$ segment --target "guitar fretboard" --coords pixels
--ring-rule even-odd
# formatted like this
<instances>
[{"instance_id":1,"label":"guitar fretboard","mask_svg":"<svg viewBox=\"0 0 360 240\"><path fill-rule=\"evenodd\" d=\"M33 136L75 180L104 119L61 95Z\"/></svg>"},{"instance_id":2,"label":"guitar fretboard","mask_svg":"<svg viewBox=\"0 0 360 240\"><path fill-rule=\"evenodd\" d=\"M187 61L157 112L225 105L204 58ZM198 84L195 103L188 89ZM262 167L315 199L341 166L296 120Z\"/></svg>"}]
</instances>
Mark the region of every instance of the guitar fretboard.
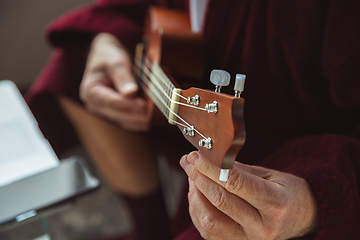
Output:
<instances>
[{"instance_id":1,"label":"guitar fretboard","mask_svg":"<svg viewBox=\"0 0 360 240\"><path fill-rule=\"evenodd\" d=\"M144 91L150 98L167 119L168 119L171 111L170 108L172 100L173 90L175 89L175 85L171 81L159 65L151 63L143 54L142 49L137 49L135 58L134 71L134 75L137 76L140 85ZM142 48L142 46L138 46L138 48Z\"/></svg>"}]
</instances>

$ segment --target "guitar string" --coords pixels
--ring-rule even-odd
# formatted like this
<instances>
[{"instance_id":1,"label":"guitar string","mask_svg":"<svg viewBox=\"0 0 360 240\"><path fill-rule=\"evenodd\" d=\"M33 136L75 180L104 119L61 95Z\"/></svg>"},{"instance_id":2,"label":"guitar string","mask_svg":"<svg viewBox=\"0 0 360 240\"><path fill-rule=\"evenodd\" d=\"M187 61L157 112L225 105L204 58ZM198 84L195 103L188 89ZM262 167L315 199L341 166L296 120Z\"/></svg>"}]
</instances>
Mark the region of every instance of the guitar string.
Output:
<instances>
[{"instance_id":1,"label":"guitar string","mask_svg":"<svg viewBox=\"0 0 360 240\"><path fill-rule=\"evenodd\" d=\"M206 111L208 111L204 108L202 108L187 104L186 104L179 102L173 100L168 97L170 101L176 103L180 105L182 105L196 109ZM161 75L165 75L166 76L161 76L164 80L170 84L171 84L171 88L169 85L165 85L172 91L173 87L174 89L175 87L162 71L160 71ZM148 69L151 69L151 63L149 59L144 56L146 66L148 70L148 71L152 72ZM188 99L181 95L176 92L173 92L177 95L187 101L187 100ZM137 58L137 60L141 62L141 60ZM137 61L137 65L139 65L138 63ZM162 68L158 69L161 70L161 69Z\"/></svg>"},{"instance_id":2,"label":"guitar string","mask_svg":"<svg viewBox=\"0 0 360 240\"><path fill-rule=\"evenodd\" d=\"M188 125L189 126L187 126L176 121L171 119L169 120L184 127L190 127L192 126L188 123L178 115L174 112L167 106L165 105L163 101L162 102L168 109L170 111L178 118ZM198 130L194 129L195 133L196 132L205 139L207 139L204 135L199 132ZM145 85L146 84L148 87L148 82L150 82L149 78L147 76L147 82L142 79ZM164 114L167 118L168 119L169 119L167 115L164 112ZM145 75L142 76L145 78ZM158 105L157 106L160 108ZM154 97L156 97L155 95ZM158 101L157 103L159 103Z\"/></svg>"},{"instance_id":3,"label":"guitar string","mask_svg":"<svg viewBox=\"0 0 360 240\"><path fill-rule=\"evenodd\" d=\"M187 126L178 122L174 120L170 119L170 121L175 123L181 126L186 127L190 127L192 126L177 114L170 109L164 102L162 99L162 104L172 113L178 118L186 124L187 124ZM199 134L199 135L205 139L208 139L204 135L195 128L194 127L194 131ZM162 111L163 113L169 121L168 113L164 113L164 111ZM160 104L160 102L156 102L154 103L158 103L157 105L160 109L160 106L158 104ZM153 97L156 97L161 100L161 99L157 97L159 96L153 95ZM149 81L151 80L147 79L148 82L151 82ZM144 80L143 82L146 84L147 84Z\"/></svg>"},{"instance_id":4,"label":"guitar string","mask_svg":"<svg viewBox=\"0 0 360 240\"><path fill-rule=\"evenodd\" d=\"M163 100L158 97L159 96L154 95L153 97L157 97L159 99L155 99L153 100L158 100L160 99L164 105L164 106L168 108L167 110L171 111L171 112L181 120L189 126L187 126L182 124L176 121L170 119L170 121L171 121L185 127L192 126L188 123L178 115L171 110L164 102ZM145 85L146 84L148 87L150 81L148 77L146 78L144 74L142 79ZM147 68L147 71L143 71L146 75L150 75L151 74ZM197 130L195 130L198 134L205 138L206 137ZM164 110L163 112L164 114L167 118L168 120L168 113L164 113ZM159 104L161 103L158 101L154 101L157 102ZM157 107L161 108L160 106ZM139 71L134 71L137 72ZM149 88L151 91L150 87ZM156 91L158 92L157 89Z\"/></svg>"},{"instance_id":5,"label":"guitar string","mask_svg":"<svg viewBox=\"0 0 360 240\"><path fill-rule=\"evenodd\" d=\"M133 71L136 72L138 76L147 87L148 87L149 91L154 91L149 93L154 93L155 90L157 93L157 95L152 95L158 99L152 99L154 100L159 104L161 103L159 102L160 100L163 105L163 108L162 106L158 106L159 108L164 110L164 107L168 108L165 110L168 110L172 112L176 117L178 115L172 111L164 102L164 99L160 98L159 97L160 94L158 90L154 89L151 89L150 85L151 81L149 77L151 74L151 72L147 68L146 71L142 71L139 67L140 66L136 66L139 70L146 74L147 75L146 77L143 73L142 77L140 76L139 71L135 71L137 70ZM163 94L169 99L168 95L163 92L161 93ZM168 114L165 114L166 118L169 119ZM184 122L190 126L190 124L185 121ZM165 115L164 111L163 112ZM160 88L159 90L161 90Z\"/></svg>"},{"instance_id":6,"label":"guitar string","mask_svg":"<svg viewBox=\"0 0 360 240\"><path fill-rule=\"evenodd\" d=\"M146 67L141 69L140 65L142 61L138 58L137 57L135 62L139 70L144 69L146 69L146 74L148 75L148 77L147 82L151 81L151 76L156 77L154 78L158 78L161 76L156 76L150 69L152 64L149 59L144 56L143 56L146 62ZM188 100L186 98L180 95L175 92L172 92L172 88L176 88L175 87L170 80L162 70L160 66L156 65L154 66L159 70L158 72L162 75L160 80L166 81L169 84L166 84L171 92L171 93L175 93L179 96L186 100ZM171 103L172 102L189 107L205 111L207 111L207 110L203 108L199 108L191 105L184 104L180 102L174 101L167 95L165 95L168 99ZM196 132L204 138L207 138L202 134L201 134L198 130L194 129L195 133ZM164 92L160 85L159 87L157 82L153 82L158 85L156 86L163 92ZM178 116L180 119L190 126L190 125L179 116ZM144 80L142 81L147 85L148 85ZM171 89L169 86L170 84L172 87ZM139 75L139 71L136 71L138 74ZM177 116L173 111L172 113ZM169 120L174 122L176 122L173 120ZM150 73L152 75L149 77ZM166 107L170 110L167 106ZM145 71L141 71L144 72L145 72ZM151 91L150 87L149 88Z\"/></svg>"},{"instance_id":7,"label":"guitar string","mask_svg":"<svg viewBox=\"0 0 360 240\"><path fill-rule=\"evenodd\" d=\"M154 78L163 82L165 81L163 80L169 81L170 81L170 80L162 78L163 79L159 79L149 68L145 67L146 68L142 68L142 73L145 73L147 76L148 78L146 83L143 79L143 81L149 88L150 89L148 82L151 82L151 79L155 80ZM180 102L174 101L169 97L170 92L168 93L164 93L165 90L160 86L158 81L152 81L161 92L169 101L169 102L173 102L179 104L183 104ZM174 85L173 88L169 88L169 85L167 85L172 94L175 87ZM136 61L136 64L139 70L141 69L139 65L138 61ZM160 93L157 90L158 94ZM137 71L136 71L137 73L139 72ZM169 83L172 84L171 82Z\"/></svg>"},{"instance_id":8,"label":"guitar string","mask_svg":"<svg viewBox=\"0 0 360 240\"><path fill-rule=\"evenodd\" d=\"M156 65L153 65L152 64L148 58L145 57L147 56L142 56L142 58L141 59L137 58L136 60L137 60L136 62L140 70L141 68L141 63L145 63L146 64L142 66L148 67L147 68L148 72L152 72L151 71L150 69L154 66L156 67ZM159 74L163 75L161 79L165 86L172 92L175 87L172 83L166 76L164 73L162 73L161 69L156 68L156 69L154 70L158 70ZM186 100L186 98L176 93L178 95ZM158 78L157 76L154 77ZM144 61L142 59L143 57Z\"/></svg>"},{"instance_id":9,"label":"guitar string","mask_svg":"<svg viewBox=\"0 0 360 240\"><path fill-rule=\"evenodd\" d=\"M170 102L173 102L177 104L186 106L191 107L193 107L188 105L187 105L180 102L175 101L171 99L167 93L164 93L163 89L159 84L157 81L153 81L156 85L159 90L162 91L162 92L165 96ZM146 70L142 72L144 73L149 77L147 78L152 79L152 77L159 78L155 75L153 74L149 68L143 68ZM170 81L169 79L163 79L165 78L159 80L162 80ZM136 62L138 66L136 66L140 69L138 62ZM170 88L171 92L172 93L173 93L173 89ZM152 80L148 80L148 82L150 81ZM180 96L182 95L176 94ZM185 97L182 98L186 99ZM175 86L172 87L175 88ZM199 109L203 110L200 108L199 108ZM172 84L171 82L169 83ZM158 80L160 79L156 79ZM149 85L148 83L147 85Z\"/></svg>"},{"instance_id":10,"label":"guitar string","mask_svg":"<svg viewBox=\"0 0 360 240\"><path fill-rule=\"evenodd\" d=\"M139 71L135 70L134 71L136 74L148 88L150 91L152 90L150 86L149 85L149 81L151 84L151 75L155 75L148 69L146 68L145 67L146 71L143 71L139 66L137 62L135 61L136 65L135 63L134 68L136 68L147 75L146 77L143 73L142 78L141 77ZM177 114L174 112L165 104L163 99L159 98L159 96L154 95L152 96L158 98L156 99L152 99L156 101L154 102L157 103L158 103L157 105L159 108L163 113L166 117L168 119L169 119L168 114L163 111L164 109L160 106L158 104L160 104L161 103L155 100L160 100L161 100L162 104L167 108L166 110L170 111L178 118L186 124L187 124L187 126L180 123L176 121L170 119L170 121L185 127L190 127L192 126L188 123ZM207 139L207 137L206 137L196 129L193 130L205 139ZM163 89L160 89L165 96L169 99L170 99L169 96L164 93ZM170 100L171 101L177 103L179 103L178 102ZM156 90L158 93L159 94L158 90Z\"/></svg>"},{"instance_id":11,"label":"guitar string","mask_svg":"<svg viewBox=\"0 0 360 240\"><path fill-rule=\"evenodd\" d=\"M142 78L143 81L147 86L150 91L151 91L152 89L153 93L157 92L157 97L159 98L160 93L168 99L166 100L171 100L166 92L160 87L159 87L157 82L153 81L151 81L151 71L150 73L149 69L145 69L145 72L143 69L142 73L145 73L147 78L148 79ZM151 86L155 86L148 83L154 83L156 85L157 89L151 88ZM167 107L167 104L164 103L164 99L162 99L163 104ZM153 79L154 81L154 78ZM159 92L160 91L162 92Z\"/></svg>"},{"instance_id":12,"label":"guitar string","mask_svg":"<svg viewBox=\"0 0 360 240\"><path fill-rule=\"evenodd\" d=\"M148 82L151 82L151 80L147 80L147 82L145 82L145 79L141 79L139 70L148 75L149 75L149 69L146 69L146 72L141 69L143 68L139 67L142 65L142 61L140 59L136 59L135 62L135 66L137 65L138 70L134 70L134 71L138 76L139 74L140 79L147 85L150 92L151 94L151 89L154 93L154 89L155 90L158 92L155 100L158 100L160 95L159 91L153 88L156 87L152 84L149 86ZM163 95L161 95L161 96L164 101L163 97L165 96L170 102L170 100L168 96L169 93L163 93L164 91L164 89L159 87L157 82L154 81L158 88L162 90ZM165 116L168 116L169 113L165 111L168 109L164 109L164 107L159 106L158 105L159 109L161 109ZM172 89L166 84L168 88L172 91ZM163 103L165 107L167 105ZM160 105L160 101L158 104ZM154 77L153 80L155 80ZM153 97L155 97L154 95Z\"/></svg>"},{"instance_id":13,"label":"guitar string","mask_svg":"<svg viewBox=\"0 0 360 240\"><path fill-rule=\"evenodd\" d=\"M161 75L162 79L159 79L164 83L165 83L169 90L172 92L172 89L175 88L175 87L170 80L158 65L155 65L156 68ZM150 78L151 80L151 75L152 76L156 78L158 78L161 76L154 75L151 71L150 69L152 64L149 59L144 56L142 57L146 60L145 64L147 65L146 71L147 75L151 74ZM171 102L175 102L175 103L189 107L191 107L206 111L206 109L198 108L194 106L191 105L187 105L180 102L173 101L167 94L164 94L168 99ZM135 62L139 70L143 72L141 67L140 67L143 62L141 59L137 58ZM161 91L164 92L162 87L157 85L159 85L159 83L155 81L156 82L154 82ZM205 138L205 136L198 131L199 130L194 129L198 134ZM187 100L186 98L174 92L177 95L183 98L183 99ZM140 76L139 71L134 71ZM144 80L145 79L142 79L145 84L148 85ZM187 122L182 119L182 121L183 121L189 125ZM147 78L147 82L151 81L148 79ZM169 113L166 113L166 117L167 115ZM178 117L181 119L180 115ZM151 90L151 87L148 88ZM157 90L158 94L160 93ZM163 110L164 116L165 114ZM159 98L158 96L155 97ZM158 104L160 104L159 101ZM174 121L172 120L171 120L169 121ZM165 106L168 108L166 105Z\"/></svg>"},{"instance_id":14,"label":"guitar string","mask_svg":"<svg viewBox=\"0 0 360 240\"><path fill-rule=\"evenodd\" d=\"M166 86L172 91L175 87L172 83L168 78L165 73L161 72L163 71L160 71L163 78L165 79L168 84ZM144 55L143 57L144 59L145 64L148 69L151 69L153 65L149 59ZM188 99L183 96L175 92L175 94L184 99L185 100L186 100ZM161 68L159 69L161 70Z\"/></svg>"},{"instance_id":15,"label":"guitar string","mask_svg":"<svg viewBox=\"0 0 360 240\"><path fill-rule=\"evenodd\" d=\"M208 111L204 108L202 108L187 104L172 100L169 96L166 97L172 102L176 103L180 105L185 105L183 106L189 107L200 110L204 111ZM151 72L151 67L149 67L149 63L150 61L146 58L145 58L146 64L147 65L146 68L147 71ZM182 95L175 92L172 93L174 93L180 97L187 101L187 98L183 96ZM169 82L170 80L166 77L165 79L162 75L164 81ZM170 86L166 85L171 91L171 93L173 89L170 88ZM136 67L140 68L138 63L137 64L138 66ZM155 81L155 85L156 83L159 89L159 87L158 85ZM173 88L175 88L174 84L173 86L172 84ZM157 76L154 77L158 78ZM139 60L138 58L137 60Z\"/></svg>"},{"instance_id":16,"label":"guitar string","mask_svg":"<svg viewBox=\"0 0 360 240\"><path fill-rule=\"evenodd\" d=\"M169 101L177 104L192 108L204 111L208 111L204 108L202 108L191 105L177 101L172 100L169 95L165 94L167 95L164 94ZM148 76L150 75L151 71L149 68L145 68L145 71L142 72L146 72ZM158 89L162 90L161 87L157 81L153 81L155 85L159 88ZM179 96L180 96L186 100L187 100L186 98L179 94L171 90L171 94L174 93ZM156 78L158 78L153 72L152 75ZM149 78L151 79L151 75Z\"/></svg>"}]
</instances>

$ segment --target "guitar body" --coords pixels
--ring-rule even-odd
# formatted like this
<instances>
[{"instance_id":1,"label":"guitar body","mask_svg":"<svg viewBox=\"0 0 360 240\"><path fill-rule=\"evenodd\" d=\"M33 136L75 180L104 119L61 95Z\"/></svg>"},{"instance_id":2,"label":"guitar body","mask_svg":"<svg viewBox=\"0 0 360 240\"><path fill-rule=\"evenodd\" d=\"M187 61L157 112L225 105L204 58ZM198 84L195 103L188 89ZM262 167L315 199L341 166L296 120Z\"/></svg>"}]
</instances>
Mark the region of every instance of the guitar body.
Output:
<instances>
[{"instance_id":1,"label":"guitar body","mask_svg":"<svg viewBox=\"0 0 360 240\"><path fill-rule=\"evenodd\" d=\"M178 89L181 93L181 97L174 101L177 106L172 110L177 117L172 124L177 125L184 134L185 138L208 157L210 160L223 169L232 169L237 154L245 142L245 129L243 117L243 113L244 99L207 90L192 87L185 90ZM146 17L144 37L145 54L147 59L153 64L159 65L176 87L202 86L204 63L202 39L202 34L194 34L191 29L189 16L185 13L179 11L160 8L150 8ZM217 112L206 111L205 106L214 102L214 100L217 104ZM198 145L200 141L211 138L210 148ZM199 100L198 105L189 104L189 99L197 95L199 96ZM154 121L163 122L159 117L160 111L154 111L152 117ZM186 130L190 126L194 128L194 134L185 134Z\"/></svg>"},{"instance_id":2,"label":"guitar body","mask_svg":"<svg viewBox=\"0 0 360 240\"><path fill-rule=\"evenodd\" d=\"M202 82L203 72L203 66L204 60L203 55L202 34L194 34L191 30L190 20L188 14L180 11L154 7L149 9L145 23L144 42L146 46L146 56L154 63L158 63L168 73L174 78L178 77L184 81L188 80L195 81L193 84L200 83Z\"/></svg>"}]
</instances>

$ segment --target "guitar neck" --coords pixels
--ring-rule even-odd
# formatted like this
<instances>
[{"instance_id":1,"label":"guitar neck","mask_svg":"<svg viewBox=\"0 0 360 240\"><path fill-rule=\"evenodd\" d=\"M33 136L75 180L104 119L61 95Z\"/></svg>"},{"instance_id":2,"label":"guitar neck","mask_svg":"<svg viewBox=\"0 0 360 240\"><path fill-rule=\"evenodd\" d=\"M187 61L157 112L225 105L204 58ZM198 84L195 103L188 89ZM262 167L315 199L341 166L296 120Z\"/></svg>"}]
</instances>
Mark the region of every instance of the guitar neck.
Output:
<instances>
[{"instance_id":1,"label":"guitar neck","mask_svg":"<svg viewBox=\"0 0 360 240\"><path fill-rule=\"evenodd\" d=\"M190 79L194 79L194 85L201 82L203 76L202 37L191 32L189 19L186 14L165 9L150 8L145 23L144 40L146 44L146 52L143 44L139 44L136 49L134 73L144 92L152 101L168 120L172 124L177 125L187 140L219 167L226 169L232 168L237 154L245 142L245 130L243 116L244 101L238 96L229 95L193 87L183 90L177 88L159 65L164 64L176 77L180 75ZM149 103L151 113L153 105Z\"/></svg>"},{"instance_id":2,"label":"guitar neck","mask_svg":"<svg viewBox=\"0 0 360 240\"><path fill-rule=\"evenodd\" d=\"M170 124L176 124L177 103L181 95L181 89L176 88L175 86L160 66L159 64L154 64L149 61L143 54L143 48L142 44L138 44L135 58L134 71L135 76L137 76L138 82L141 87L146 94L163 114L168 120Z\"/></svg>"}]
</instances>

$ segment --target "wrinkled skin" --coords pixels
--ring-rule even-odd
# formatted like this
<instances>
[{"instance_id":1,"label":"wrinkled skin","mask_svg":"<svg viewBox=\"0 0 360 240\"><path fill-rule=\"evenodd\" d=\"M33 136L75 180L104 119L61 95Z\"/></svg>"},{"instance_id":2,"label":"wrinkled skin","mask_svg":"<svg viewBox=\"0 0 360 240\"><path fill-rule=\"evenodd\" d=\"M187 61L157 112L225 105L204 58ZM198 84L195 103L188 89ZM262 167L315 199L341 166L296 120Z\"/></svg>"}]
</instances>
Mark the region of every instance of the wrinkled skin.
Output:
<instances>
[{"instance_id":1,"label":"wrinkled skin","mask_svg":"<svg viewBox=\"0 0 360 240\"><path fill-rule=\"evenodd\" d=\"M236 162L229 174L228 182L222 182L218 180L220 169L211 162L200 152L193 152L188 155L183 156L180 163L189 177L189 211L193 222L203 238L211 240L229 239L254 240L277 239L282 240L304 235L316 230L317 220L317 206L312 193L306 181L294 175L261 167L247 165Z\"/></svg>"}]
</instances>

